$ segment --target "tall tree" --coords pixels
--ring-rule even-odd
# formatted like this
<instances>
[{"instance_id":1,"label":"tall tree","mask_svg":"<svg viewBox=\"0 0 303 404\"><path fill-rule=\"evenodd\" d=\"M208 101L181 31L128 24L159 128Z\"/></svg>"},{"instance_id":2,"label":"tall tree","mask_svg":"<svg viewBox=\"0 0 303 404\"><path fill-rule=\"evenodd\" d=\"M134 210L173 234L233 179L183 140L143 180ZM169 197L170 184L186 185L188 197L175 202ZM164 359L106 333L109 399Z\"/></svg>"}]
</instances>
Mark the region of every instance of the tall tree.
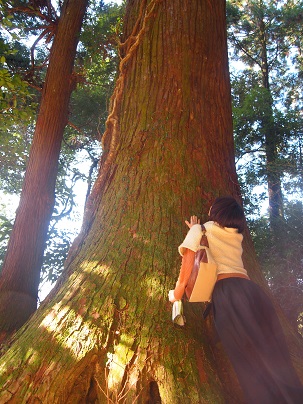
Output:
<instances>
[{"instance_id":1,"label":"tall tree","mask_svg":"<svg viewBox=\"0 0 303 404\"><path fill-rule=\"evenodd\" d=\"M211 330L210 319L202 325L202 304L186 305L187 326L184 330L174 328L171 322L171 306L167 300L168 291L175 282L181 262L176 249L186 231L184 221L191 213L206 215L213 197L229 193L240 198L235 168L225 22L225 1L191 0L132 0L127 3L124 41L121 45L122 57L119 76L112 100L112 107L103 138L103 152L99 175L89 199L81 233L71 250L64 274L55 288L26 325L15 335L15 341L1 359L0 402L49 402L53 403L108 402L123 402L156 403L241 402L241 396L224 355ZM262 277L257 269L251 243L246 233L245 254L246 266L252 278L262 283Z\"/></svg>"},{"instance_id":2,"label":"tall tree","mask_svg":"<svg viewBox=\"0 0 303 404\"><path fill-rule=\"evenodd\" d=\"M71 97L69 105L69 122L65 129L60 154L55 193L55 205L49 228L40 279L39 289L44 288L44 283L54 282L63 270L63 264L71 242L77 233L79 224L83 214L82 205L85 200L85 191L79 204L79 197L74 199L74 189L79 188L79 181L87 182L88 194L97 173L97 166L100 154L100 139L103 132L108 110L108 102L114 86L114 80L118 64L117 37L120 24L117 22L121 16L121 6L113 4L107 5L91 1L84 20L78 44L74 70L77 80L77 86ZM15 41L8 41L9 34L15 35L16 30L22 38L28 31L33 32L33 21L28 15L21 21L17 18L22 9L13 9L1 5L4 11L9 10L9 24L7 28L6 42L0 40L0 59L5 58L4 77L11 78L9 82L2 82L0 73L1 89L3 93L1 107L5 112L0 115L0 191L20 196L30 144L33 136L38 101L34 102L41 93L35 89L42 87L41 83L45 77L49 50L44 48L44 43L36 42L34 63L30 63L33 50ZM0 212L2 216L0 231L0 268L2 265L14 217L5 217L5 204L9 205L10 194L2 199L4 204ZM20 82L22 76L24 80L24 86L32 92L25 98L23 92L13 83ZM34 21L38 37L39 16L38 10L22 8L23 11L38 13ZM19 82L13 75L18 74Z\"/></svg>"},{"instance_id":3,"label":"tall tree","mask_svg":"<svg viewBox=\"0 0 303 404\"><path fill-rule=\"evenodd\" d=\"M289 108L289 97L294 100L294 84L296 74L289 75L287 66L290 62L289 54L297 55L300 51L300 43L298 31L299 16L290 23L290 16L291 12L302 10L302 6L289 2L279 2L268 0L252 0L245 3L234 0L229 2L230 32L230 40L235 54L248 68L244 75L249 77L246 81L245 92L240 96L235 90L235 99L238 110L235 114L239 119L235 121L236 136L244 146L246 150L254 151L265 156L265 163L263 167L263 174L266 178L268 191L270 224L273 238L281 243L284 239L280 236L285 222L282 189L282 184L284 173L287 169L284 159L285 144L290 143L290 138L293 146L293 139L287 126L282 123L290 119Z\"/></svg>"},{"instance_id":4,"label":"tall tree","mask_svg":"<svg viewBox=\"0 0 303 404\"><path fill-rule=\"evenodd\" d=\"M54 194L58 163L63 133L67 120L70 95L74 85L72 74L76 50L81 26L88 0L71 0L64 2L50 54L49 63L41 100L40 109L37 120L19 205L3 265L0 281L0 329L2 333L10 332L23 324L36 309L41 267L48 227L54 204ZM43 7L50 3L46 2Z\"/></svg>"},{"instance_id":5,"label":"tall tree","mask_svg":"<svg viewBox=\"0 0 303 404\"><path fill-rule=\"evenodd\" d=\"M289 1L251 0L247 2L233 0L228 2L229 36L231 42L232 60L241 61L242 71L234 70L232 84L234 128L237 156L239 160L237 167L246 201L245 206L254 213L250 216L250 226L262 264L262 270L266 277L272 290L296 329L298 329L298 318L302 310L302 259L300 245L296 240L302 237L300 216L293 199L301 200L302 188L302 162L301 155L302 133L302 86L300 78L302 39L302 27L303 5L301 1ZM262 206L260 202L261 197L269 200L269 217L260 211ZM256 190L256 185L261 186L264 191L259 196ZM295 226L293 218L297 216Z\"/></svg>"}]
</instances>

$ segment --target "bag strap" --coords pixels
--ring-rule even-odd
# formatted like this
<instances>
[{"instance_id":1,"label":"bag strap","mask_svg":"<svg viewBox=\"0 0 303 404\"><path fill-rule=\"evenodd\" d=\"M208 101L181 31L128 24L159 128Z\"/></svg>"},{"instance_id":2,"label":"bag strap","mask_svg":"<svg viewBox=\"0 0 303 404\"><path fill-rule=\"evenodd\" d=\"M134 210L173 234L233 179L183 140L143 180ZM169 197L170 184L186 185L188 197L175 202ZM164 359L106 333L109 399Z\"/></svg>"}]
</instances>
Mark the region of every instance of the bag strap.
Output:
<instances>
[{"instance_id":1,"label":"bag strap","mask_svg":"<svg viewBox=\"0 0 303 404\"><path fill-rule=\"evenodd\" d=\"M200 243L201 246L204 246L209 248L209 245L208 240L206 234L206 229L203 223L201 226L202 231L202 235Z\"/></svg>"}]
</instances>

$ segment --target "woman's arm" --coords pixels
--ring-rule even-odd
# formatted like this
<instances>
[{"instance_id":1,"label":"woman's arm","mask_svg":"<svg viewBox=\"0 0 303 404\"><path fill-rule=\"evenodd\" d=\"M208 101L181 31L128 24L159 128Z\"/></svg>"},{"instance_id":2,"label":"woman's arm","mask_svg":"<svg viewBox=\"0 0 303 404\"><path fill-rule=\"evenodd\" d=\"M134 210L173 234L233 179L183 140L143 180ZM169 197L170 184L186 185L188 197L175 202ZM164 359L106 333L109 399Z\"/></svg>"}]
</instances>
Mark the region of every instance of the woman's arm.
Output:
<instances>
[{"instance_id":1,"label":"woman's arm","mask_svg":"<svg viewBox=\"0 0 303 404\"><path fill-rule=\"evenodd\" d=\"M170 291L169 294L169 299L172 303L176 301L177 300L181 300L182 297L193 267L195 256L195 252L186 248L183 255L181 267L179 277L177 281L175 289Z\"/></svg>"},{"instance_id":2,"label":"woman's arm","mask_svg":"<svg viewBox=\"0 0 303 404\"><path fill-rule=\"evenodd\" d=\"M181 299L184 293L184 291L191 273L193 267L195 256L195 252L185 247L182 258L182 262L179 277L175 289L169 291L169 301L173 303L176 301ZM186 225L191 229L192 226L196 224L200 224L200 220L194 215L190 216L190 221L185 221Z\"/></svg>"}]
</instances>

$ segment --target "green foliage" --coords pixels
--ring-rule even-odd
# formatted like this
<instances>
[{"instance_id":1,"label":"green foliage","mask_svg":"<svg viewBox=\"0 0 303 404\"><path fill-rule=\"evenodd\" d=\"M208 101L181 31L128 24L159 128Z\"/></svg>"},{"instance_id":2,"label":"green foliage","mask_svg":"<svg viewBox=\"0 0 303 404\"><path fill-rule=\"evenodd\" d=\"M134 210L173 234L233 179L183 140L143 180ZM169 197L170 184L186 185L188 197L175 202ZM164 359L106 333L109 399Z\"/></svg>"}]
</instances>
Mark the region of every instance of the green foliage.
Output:
<instances>
[{"instance_id":1,"label":"green foliage","mask_svg":"<svg viewBox=\"0 0 303 404\"><path fill-rule=\"evenodd\" d=\"M5 130L0 130L0 141L1 145L0 154L0 189L5 190L6 192L19 194L21 189L24 174L31 141L33 128L29 126L17 125Z\"/></svg>"},{"instance_id":2,"label":"green foliage","mask_svg":"<svg viewBox=\"0 0 303 404\"><path fill-rule=\"evenodd\" d=\"M244 175L244 182L253 186L260 185L265 182L266 170L266 164L265 151L267 127L262 124L264 115L268 115L268 109L270 104L268 90L258 86L254 81L254 77L250 78L251 72L245 70L232 79L234 129L236 148L236 157L238 161L238 171L239 175ZM270 169L279 173L283 173L283 184L284 188L290 191L290 181L296 179L297 186L301 182L302 166L301 148L302 140L302 118L300 108L280 110L274 107L272 115L277 155L275 160L275 164L271 164ZM248 156L253 154L253 159ZM256 76L253 72L251 76Z\"/></svg>"},{"instance_id":3,"label":"green foliage","mask_svg":"<svg viewBox=\"0 0 303 404\"><path fill-rule=\"evenodd\" d=\"M0 100L0 111L1 109L0 122L1 128L3 129L12 125L20 120L28 123L32 120L36 112L37 102L35 99L34 92L30 90L26 81L22 79L22 76L29 63L28 55L25 51L25 47L17 42L8 44L0 36L0 85L1 89ZM19 65L21 69L17 69Z\"/></svg>"},{"instance_id":4,"label":"green foliage","mask_svg":"<svg viewBox=\"0 0 303 404\"><path fill-rule=\"evenodd\" d=\"M282 254L273 243L271 238L268 219L264 216L257 219L250 220L249 225L254 244L259 257L262 269L269 283L271 289L278 302L279 302L291 324L303 334L303 320L302 316L303 310L302 304L303 290L303 209L302 202L298 201L288 202L285 206L285 216L286 220L284 225L283 240L286 246L286 254Z\"/></svg>"},{"instance_id":5,"label":"green foliage","mask_svg":"<svg viewBox=\"0 0 303 404\"><path fill-rule=\"evenodd\" d=\"M8 210L7 196L5 192L0 192L0 274L1 272L1 265L3 261L6 250L7 245L9 238L10 233L12 229L13 223L12 217L8 217L11 216L7 210Z\"/></svg>"},{"instance_id":6,"label":"green foliage","mask_svg":"<svg viewBox=\"0 0 303 404\"><path fill-rule=\"evenodd\" d=\"M301 58L303 6L303 2L263 1L254 1L244 2L234 0L227 3L228 32L230 47L234 129L238 173L251 233L266 277L274 293L293 324L297 327L297 318L303 310L302 303L303 286L302 277L303 252L301 244L303 229L300 217L302 206L302 83L300 77L302 70L302 62ZM269 214L262 208L268 199L269 176L282 184L284 215L281 219L282 234L275 234L271 225ZM232 62L237 63L235 69Z\"/></svg>"},{"instance_id":7,"label":"green foliage","mask_svg":"<svg viewBox=\"0 0 303 404\"><path fill-rule=\"evenodd\" d=\"M60 159L56 188L56 199L54 213L51 221L41 276L41 282L54 282L63 270L63 264L72 241L79 231L86 197L95 178L97 163L101 152L99 143L104 129L109 107L109 99L114 86L119 58L117 50L119 32L121 23L121 8L116 5L104 5L100 3L92 2L82 30L75 65L76 90L73 92L70 104L69 124L65 130ZM20 196L25 169L34 128L34 121L39 103L39 93L35 88L42 87L47 65L46 43L37 42L35 49L35 61L31 60L30 49L23 43L29 32L33 35L40 35L38 11L44 13L46 21L51 25L56 19L55 10L38 10L34 4L32 14L23 15L18 13L8 14L5 8L8 23L5 28L9 34L2 35L0 43L0 61L5 71L9 96L17 101L8 105L6 115L1 117L0 144L0 190L5 190L7 197L3 198L3 205L0 209L1 218L0 239L0 264L3 259L13 219L7 210L6 201L9 195ZM29 43L34 44L35 40L31 37ZM46 36L45 40L51 40L52 36ZM21 6L28 6L27 1Z\"/></svg>"},{"instance_id":8,"label":"green foliage","mask_svg":"<svg viewBox=\"0 0 303 404\"><path fill-rule=\"evenodd\" d=\"M78 85L76 91L72 94L71 107L71 121L83 132L84 136L88 136L92 140L100 140L102 134L105 128L105 120L108 114L109 104L109 99L113 91L119 59L117 48L119 41L118 34L121 29L121 16L122 12L121 7L114 5L109 5L97 4L93 2L90 7L85 20L80 38L79 49L76 62L76 70L78 77Z\"/></svg>"},{"instance_id":9,"label":"green foliage","mask_svg":"<svg viewBox=\"0 0 303 404\"><path fill-rule=\"evenodd\" d=\"M230 1L227 8L228 14L230 47L232 60L242 62L243 70L232 70L232 87L234 126L238 171L243 183L253 186L265 184L268 172L276 173L277 177L281 179L284 189L290 192L291 184L300 184L302 176L301 154L302 132L302 116L301 112L302 98L302 86L298 79L299 68L296 56L301 48L301 26L303 11L303 5L299 3L264 1L260 2L252 1L245 3L238 1ZM268 144L273 144L274 153L268 161ZM270 83L265 83L268 78Z\"/></svg>"}]
</instances>

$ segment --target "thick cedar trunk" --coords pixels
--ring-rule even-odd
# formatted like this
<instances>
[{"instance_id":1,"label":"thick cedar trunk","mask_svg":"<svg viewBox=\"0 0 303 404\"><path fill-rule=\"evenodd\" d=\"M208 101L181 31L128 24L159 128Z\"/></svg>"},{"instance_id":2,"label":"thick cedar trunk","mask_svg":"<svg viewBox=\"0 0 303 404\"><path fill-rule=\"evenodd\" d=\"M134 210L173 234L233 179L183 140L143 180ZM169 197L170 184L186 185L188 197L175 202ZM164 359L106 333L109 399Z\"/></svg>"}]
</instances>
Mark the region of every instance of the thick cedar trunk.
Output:
<instances>
[{"instance_id":1,"label":"thick cedar trunk","mask_svg":"<svg viewBox=\"0 0 303 404\"><path fill-rule=\"evenodd\" d=\"M174 286L180 265L177 247L186 233L184 221L191 214L206 215L214 196L228 194L239 196L234 161L225 23L225 2L203 0L153 0L148 2L133 0L128 3L126 18L127 39L124 44L120 75L112 101L112 111L108 119L99 177L90 198L82 231L70 254L65 274L28 324L18 332L12 345L1 361L0 401L4 403L104 403L108 402L145 403L241 403L241 394L212 327L211 320L201 321L203 304L185 304L187 323L185 329L175 328L171 321L171 305L167 300L168 290ZM245 245L245 262L251 277L262 282L260 272L256 269L254 254L248 236ZM135 11L139 17L136 24Z\"/></svg>"},{"instance_id":2,"label":"thick cedar trunk","mask_svg":"<svg viewBox=\"0 0 303 404\"><path fill-rule=\"evenodd\" d=\"M69 0L65 1L52 48L46 79L42 94L40 110L38 116L20 201L1 274L0 285L0 332L9 332L20 327L36 309L39 281L47 232L54 205L54 194L58 162L63 132L67 122L69 101L72 88L72 71L80 29L87 4L87 0Z\"/></svg>"}]
</instances>

